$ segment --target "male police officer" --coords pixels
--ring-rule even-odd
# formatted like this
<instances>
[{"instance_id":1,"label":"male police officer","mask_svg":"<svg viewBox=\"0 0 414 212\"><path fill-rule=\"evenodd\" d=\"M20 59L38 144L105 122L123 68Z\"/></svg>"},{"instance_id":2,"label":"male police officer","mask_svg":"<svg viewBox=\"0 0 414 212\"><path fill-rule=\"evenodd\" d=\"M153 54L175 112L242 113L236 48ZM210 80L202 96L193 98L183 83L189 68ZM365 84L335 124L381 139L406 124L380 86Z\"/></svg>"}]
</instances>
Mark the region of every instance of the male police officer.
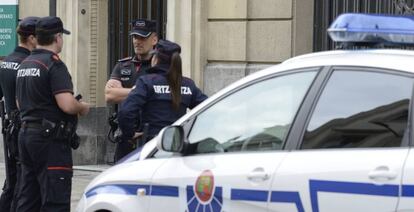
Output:
<instances>
[{"instance_id":1,"label":"male police officer","mask_svg":"<svg viewBox=\"0 0 414 212\"><path fill-rule=\"evenodd\" d=\"M77 101L73 95L73 86L70 75L65 64L59 58L57 54L61 52L63 45L63 34L70 34L70 32L64 29L60 18L47 16L39 19L36 25L36 33L38 44L37 48L32 51L31 55L23 61L17 73L16 92L22 120L22 124L19 134L19 141L22 167L21 188L18 194L17 212L34 211L70 211L71 184L72 174L72 154L70 144L71 137L75 130L72 124L78 115L85 115L90 111L87 103Z\"/></svg>"},{"instance_id":2,"label":"male police officer","mask_svg":"<svg viewBox=\"0 0 414 212\"><path fill-rule=\"evenodd\" d=\"M128 95L139 76L147 74L147 70L151 67L151 56L150 52L158 41L158 37L156 33L156 22L143 19L139 19L132 22L132 28L130 32L133 42L135 56L122 59L118 61L113 70L111 76L106 85L105 90L105 98L108 103L121 103ZM135 149L135 144L127 142L122 142L117 145L115 153L115 161L117 161Z\"/></svg>"},{"instance_id":3,"label":"male police officer","mask_svg":"<svg viewBox=\"0 0 414 212\"><path fill-rule=\"evenodd\" d=\"M35 27L38 17L26 17L20 21L17 29L17 33L19 37L19 44L11 54L6 57L0 66L0 86L1 90L4 95L7 116L11 123L7 126L2 126L6 128L6 140L3 144L7 146L7 150L6 154L10 157L5 158L7 167L6 180L3 188L3 192L0 198L0 211L15 211L16 202L17 202L16 196L18 188L18 181L20 174L20 165L18 161L18 151L17 136L20 122L16 102L16 96L15 92L17 71L21 63L30 53L36 46L37 42L35 35Z\"/></svg>"}]
</instances>

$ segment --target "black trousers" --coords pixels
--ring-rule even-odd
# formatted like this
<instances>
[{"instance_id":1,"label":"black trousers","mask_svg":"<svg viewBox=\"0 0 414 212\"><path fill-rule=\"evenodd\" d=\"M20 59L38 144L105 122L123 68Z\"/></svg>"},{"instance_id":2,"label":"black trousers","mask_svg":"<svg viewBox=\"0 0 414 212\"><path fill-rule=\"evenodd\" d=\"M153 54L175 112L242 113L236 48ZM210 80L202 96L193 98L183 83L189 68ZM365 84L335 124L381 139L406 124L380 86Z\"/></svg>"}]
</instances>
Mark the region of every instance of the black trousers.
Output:
<instances>
[{"instance_id":1,"label":"black trousers","mask_svg":"<svg viewBox=\"0 0 414 212\"><path fill-rule=\"evenodd\" d=\"M130 142L126 141L118 142L115 150L115 154L114 158L115 162L119 161L120 160L125 156L132 152L132 151L136 149L136 145L135 145Z\"/></svg>"},{"instance_id":2,"label":"black trousers","mask_svg":"<svg viewBox=\"0 0 414 212\"><path fill-rule=\"evenodd\" d=\"M22 169L20 187L18 193L17 212L36 212L38 211L47 212L51 211L56 212L60 211L65 212L70 211L70 205L72 178L73 174L72 167L73 166L71 149L67 141L56 139L53 135L46 138L42 129L22 127L19 133L19 137L20 157Z\"/></svg>"},{"instance_id":3,"label":"black trousers","mask_svg":"<svg viewBox=\"0 0 414 212\"><path fill-rule=\"evenodd\" d=\"M7 145L8 153L9 157L4 159L7 160L7 169L8 173L6 173L6 179L4 183L3 190L0 197L0 211L10 212L14 212L16 208L17 200L17 195L19 184L18 178L20 178L21 170L20 164L18 161L18 156L19 152L17 146L17 136L13 135L7 134L3 145Z\"/></svg>"}]
</instances>

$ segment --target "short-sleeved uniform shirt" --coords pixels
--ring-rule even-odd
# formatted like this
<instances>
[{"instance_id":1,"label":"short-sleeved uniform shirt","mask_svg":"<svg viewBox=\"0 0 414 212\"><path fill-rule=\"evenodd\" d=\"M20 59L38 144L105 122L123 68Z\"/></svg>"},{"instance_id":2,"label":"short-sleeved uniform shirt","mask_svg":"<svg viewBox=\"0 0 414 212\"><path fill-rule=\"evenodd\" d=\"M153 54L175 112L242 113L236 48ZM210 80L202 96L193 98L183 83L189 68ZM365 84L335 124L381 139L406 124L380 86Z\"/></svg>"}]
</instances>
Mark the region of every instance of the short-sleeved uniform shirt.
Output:
<instances>
[{"instance_id":1,"label":"short-sleeved uniform shirt","mask_svg":"<svg viewBox=\"0 0 414 212\"><path fill-rule=\"evenodd\" d=\"M0 87L5 99L6 112L9 113L12 111L17 109L16 102L16 95L15 91L16 87L16 75L21 63L24 59L30 55L30 51L28 49L18 46L14 50L11 54L6 57L0 65Z\"/></svg>"},{"instance_id":2,"label":"short-sleeved uniform shirt","mask_svg":"<svg viewBox=\"0 0 414 212\"><path fill-rule=\"evenodd\" d=\"M166 75L168 71L168 67L162 65L158 65L148 70L149 74L140 77L136 82L136 87L130 93L127 98L122 104L120 109L118 118L120 127L123 133L123 139L126 140L131 138L134 133L134 123L136 123L140 113L142 114L141 120L137 123L149 123L148 136L155 136L162 128L171 124L186 113L187 108L192 109L207 98L207 97L195 84L190 78L183 77L181 87L181 104L179 110L175 110L172 105L172 99Z\"/></svg>"},{"instance_id":3,"label":"short-sleeved uniform shirt","mask_svg":"<svg viewBox=\"0 0 414 212\"><path fill-rule=\"evenodd\" d=\"M124 88L132 88L135 84L136 80L141 76L147 74L147 70L151 67L151 60L139 60L135 57L128 57L118 61L113 70L110 78L113 79L121 81L123 89Z\"/></svg>"},{"instance_id":4,"label":"short-sleeved uniform shirt","mask_svg":"<svg viewBox=\"0 0 414 212\"><path fill-rule=\"evenodd\" d=\"M23 121L35 118L45 118L51 121L67 121L72 120L74 116L65 113L59 108L54 95L65 92L73 93L73 86L70 75L66 66L55 53L44 49L34 49L29 57L26 58L21 64L17 74L16 87L16 91L17 99L20 105L20 112Z\"/></svg>"}]
</instances>

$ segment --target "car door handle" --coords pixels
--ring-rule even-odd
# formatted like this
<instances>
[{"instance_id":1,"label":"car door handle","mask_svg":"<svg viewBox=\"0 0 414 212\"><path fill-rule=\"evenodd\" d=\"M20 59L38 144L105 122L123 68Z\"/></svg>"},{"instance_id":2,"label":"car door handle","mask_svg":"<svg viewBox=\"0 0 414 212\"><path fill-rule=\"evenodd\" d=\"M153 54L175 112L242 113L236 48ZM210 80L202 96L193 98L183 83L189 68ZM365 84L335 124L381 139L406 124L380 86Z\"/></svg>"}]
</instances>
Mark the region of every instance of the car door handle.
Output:
<instances>
[{"instance_id":1,"label":"car door handle","mask_svg":"<svg viewBox=\"0 0 414 212\"><path fill-rule=\"evenodd\" d=\"M263 168L257 168L255 169L247 175L248 180L255 181L265 181L269 179L270 179L270 178L269 174L265 172Z\"/></svg>"},{"instance_id":2,"label":"car door handle","mask_svg":"<svg viewBox=\"0 0 414 212\"><path fill-rule=\"evenodd\" d=\"M369 173L368 175L370 179L374 180L383 181L392 180L396 178L397 177L397 173L395 171L391 171L387 166L382 166L378 167L374 170L370 172Z\"/></svg>"}]
</instances>

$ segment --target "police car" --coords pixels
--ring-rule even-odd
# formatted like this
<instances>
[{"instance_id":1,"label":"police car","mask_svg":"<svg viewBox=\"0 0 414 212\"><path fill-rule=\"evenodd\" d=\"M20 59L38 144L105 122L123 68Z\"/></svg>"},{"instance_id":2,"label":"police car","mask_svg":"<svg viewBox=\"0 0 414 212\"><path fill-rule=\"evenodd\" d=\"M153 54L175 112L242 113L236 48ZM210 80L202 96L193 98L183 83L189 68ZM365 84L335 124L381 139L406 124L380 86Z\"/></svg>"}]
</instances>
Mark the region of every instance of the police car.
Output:
<instances>
[{"instance_id":1,"label":"police car","mask_svg":"<svg viewBox=\"0 0 414 212\"><path fill-rule=\"evenodd\" d=\"M204 102L170 126L163 129L158 136L144 146L137 161L124 162L109 169L93 180L87 188L78 206L78 211L110 211L114 212L145 211L186 211L190 212L249 211L345 211L414 211L414 175L413 124L414 50L372 49L338 50L304 55L290 59L280 64L248 76L222 90ZM362 14L343 14L330 26L329 33L333 40L355 46L393 46L414 44L414 18L407 16L386 16Z\"/></svg>"}]
</instances>

